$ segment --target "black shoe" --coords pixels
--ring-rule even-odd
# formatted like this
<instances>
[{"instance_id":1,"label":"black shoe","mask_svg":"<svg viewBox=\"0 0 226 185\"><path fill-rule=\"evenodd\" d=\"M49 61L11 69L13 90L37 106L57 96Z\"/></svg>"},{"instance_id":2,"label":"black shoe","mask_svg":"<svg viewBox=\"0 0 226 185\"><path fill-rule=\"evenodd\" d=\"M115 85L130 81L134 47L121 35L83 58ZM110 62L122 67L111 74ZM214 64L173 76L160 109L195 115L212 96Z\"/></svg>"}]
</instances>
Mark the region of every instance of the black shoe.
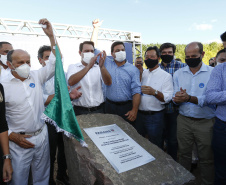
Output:
<instances>
[{"instance_id":1,"label":"black shoe","mask_svg":"<svg viewBox=\"0 0 226 185\"><path fill-rule=\"evenodd\" d=\"M197 163L192 163L191 166L190 172L193 172L196 168L197 170Z\"/></svg>"},{"instance_id":2,"label":"black shoe","mask_svg":"<svg viewBox=\"0 0 226 185\"><path fill-rule=\"evenodd\" d=\"M49 180L49 185L56 185L56 182L52 179Z\"/></svg>"},{"instance_id":3,"label":"black shoe","mask_svg":"<svg viewBox=\"0 0 226 185\"><path fill-rule=\"evenodd\" d=\"M57 176L56 179L57 184L64 185L70 185L70 184L68 176Z\"/></svg>"}]
</instances>

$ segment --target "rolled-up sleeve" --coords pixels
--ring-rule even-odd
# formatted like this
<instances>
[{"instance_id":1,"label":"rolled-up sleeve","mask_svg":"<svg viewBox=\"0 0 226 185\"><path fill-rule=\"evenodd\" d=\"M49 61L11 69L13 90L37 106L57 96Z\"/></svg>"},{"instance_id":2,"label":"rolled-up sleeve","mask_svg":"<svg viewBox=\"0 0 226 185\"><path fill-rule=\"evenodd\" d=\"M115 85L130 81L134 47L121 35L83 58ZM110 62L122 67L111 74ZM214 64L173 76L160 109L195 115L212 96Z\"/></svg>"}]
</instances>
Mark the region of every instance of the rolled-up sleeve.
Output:
<instances>
[{"instance_id":1,"label":"rolled-up sleeve","mask_svg":"<svg viewBox=\"0 0 226 185\"><path fill-rule=\"evenodd\" d=\"M5 114L5 100L3 87L0 83L0 133L4 132L8 130L8 127Z\"/></svg>"},{"instance_id":2,"label":"rolled-up sleeve","mask_svg":"<svg viewBox=\"0 0 226 185\"><path fill-rule=\"evenodd\" d=\"M167 76L164 81L162 91L164 98L164 102L161 102L161 104L169 103L172 99L173 93L174 93L173 84L173 80L171 75L167 75Z\"/></svg>"},{"instance_id":3,"label":"rolled-up sleeve","mask_svg":"<svg viewBox=\"0 0 226 185\"><path fill-rule=\"evenodd\" d=\"M38 70L39 78L41 82L41 84L43 84L47 81L54 76L55 71L55 67L56 59L55 55L51 52L51 53L49 57L49 63L47 63L47 65Z\"/></svg>"},{"instance_id":4,"label":"rolled-up sleeve","mask_svg":"<svg viewBox=\"0 0 226 185\"><path fill-rule=\"evenodd\" d=\"M223 84L225 80L224 77L224 73L226 73L226 66L225 64L221 64L217 66L213 69L213 70L211 74L209 82L208 82L205 94L206 94L206 103L209 104L226 105L226 92L223 88L224 84Z\"/></svg>"},{"instance_id":5,"label":"rolled-up sleeve","mask_svg":"<svg viewBox=\"0 0 226 185\"><path fill-rule=\"evenodd\" d=\"M132 96L136 94L141 94L141 86L140 77L140 73L138 69L137 70L136 68L135 73L132 78L131 88L132 92Z\"/></svg>"}]
</instances>

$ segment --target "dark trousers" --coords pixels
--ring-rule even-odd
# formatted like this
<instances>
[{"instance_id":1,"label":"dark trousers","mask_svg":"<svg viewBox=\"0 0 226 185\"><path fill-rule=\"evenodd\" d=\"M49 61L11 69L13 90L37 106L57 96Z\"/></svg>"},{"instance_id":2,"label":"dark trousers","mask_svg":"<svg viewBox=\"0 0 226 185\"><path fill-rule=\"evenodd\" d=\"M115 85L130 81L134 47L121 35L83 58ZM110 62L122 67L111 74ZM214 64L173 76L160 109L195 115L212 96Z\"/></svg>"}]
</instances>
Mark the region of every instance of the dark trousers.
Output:
<instances>
[{"instance_id":1,"label":"dark trousers","mask_svg":"<svg viewBox=\"0 0 226 185\"><path fill-rule=\"evenodd\" d=\"M100 109L94 111L84 110L80 109L75 106L74 107L73 106L74 110L76 116L86 114L100 113L104 113L104 104L102 104L100 108Z\"/></svg>"},{"instance_id":2,"label":"dark trousers","mask_svg":"<svg viewBox=\"0 0 226 185\"><path fill-rule=\"evenodd\" d=\"M3 162L4 162L2 158L3 154L2 148L0 146L0 185L5 185L7 184L3 182Z\"/></svg>"},{"instance_id":3,"label":"dark trousers","mask_svg":"<svg viewBox=\"0 0 226 185\"><path fill-rule=\"evenodd\" d=\"M163 148L162 143L162 136L164 125L164 111L160 111L155 113L152 115L147 115L142 113L138 111L138 114L136 122L136 128L139 134L145 137L147 133L149 140L149 141L161 148Z\"/></svg>"},{"instance_id":4,"label":"dark trousers","mask_svg":"<svg viewBox=\"0 0 226 185\"><path fill-rule=\"evenodd\" d=\"M107 100L106 99L105 106L105 113L110 114L115 114L121 117L126 121L130 123L134 128L135 126L135 122L133 122L129 121L125 115L128 111L131 111L133 107L132 102L133 101L128 101L128 103L121 105L117 105Z\"/></svg>"},{"instance_id":5,"label":"dark trousers","mask_svg":"<svg viewBox=\"0 0 226 185\"><path fill-rule=\"evenodd\" d=\"M54 180L54 163L56 159L56 152L58 147L57 159L58 167L57 176L63 177L68 175L66 173L67 167L66 160L64 151L63 134L62 132L58 133L56 131L55 127L52 125L48 123L47 124L49 137L50 155L50 178L49 183L51 184Z\"/></svg>"},{"instance_id":6,"label":"dark trousers","mask_svg":"<svg viewBox=\"0 0 226 185\"><path fill-rule=\"evenodd\" d=\"M226 185L226 122L221 121L220 119L216 118L215 123L213 129L213 137L212 144L214 155L215 177L214 184L217 185Z\"/></svg>"},{"instance_id":7,"label":"dark trousers","mask_svg":"<svg viewBox=\"0 0 226 185\"><path fill-rule=\"evenodd\" d=\"M178 112L176 111L172 113L165 113L164 116L164 123L163 140L163 144L165 140L166 141L167 147L167 152L176 162L177 158L178 143L177 140L177 120Z\"/></svg>"}]
</instances>

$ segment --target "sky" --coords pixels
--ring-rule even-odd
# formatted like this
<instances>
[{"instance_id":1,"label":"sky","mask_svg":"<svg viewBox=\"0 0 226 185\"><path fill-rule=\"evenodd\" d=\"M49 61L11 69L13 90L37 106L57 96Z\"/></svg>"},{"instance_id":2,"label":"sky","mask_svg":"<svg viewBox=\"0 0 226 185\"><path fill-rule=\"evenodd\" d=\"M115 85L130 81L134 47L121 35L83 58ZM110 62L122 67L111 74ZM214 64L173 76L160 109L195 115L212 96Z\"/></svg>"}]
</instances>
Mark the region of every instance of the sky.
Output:
<instances>
[{"instance_id":1,"label":"sky","mask_svg":"<svg viewBox=\"0 0 226 185\"><path fill-rule=\"evenodd\" d=\"M96 0L94 1L88 0L35 0L0 0L1 9L0 12L0 18L5 18L25 20L37 21L41 18L46 18L55 23L68 24L86 26L92 26L92 20L98 18L103 21L102 28L114 29L141 33L143 44L171 42L175 44L187 44L193 41L199 41L203 43L207 43L215 41L220 42L220 34L226 31L226 13L225 9L226 5L226 0L186 0L164 0L160 1L156 0Z\"/></svg>"}]
</instances>

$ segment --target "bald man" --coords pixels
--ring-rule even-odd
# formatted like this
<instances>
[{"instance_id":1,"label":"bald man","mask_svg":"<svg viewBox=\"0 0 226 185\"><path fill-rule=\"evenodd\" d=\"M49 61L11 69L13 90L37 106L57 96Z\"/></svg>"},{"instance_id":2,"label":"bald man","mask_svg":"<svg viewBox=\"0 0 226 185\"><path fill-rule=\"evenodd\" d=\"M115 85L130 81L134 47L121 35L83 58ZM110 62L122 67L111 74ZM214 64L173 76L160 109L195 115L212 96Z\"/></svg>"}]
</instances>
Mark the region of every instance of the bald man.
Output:
<instances>
[{"instance_id":1,"label":"bald man","mask_svg":"<svg viewBox=\"0 0 226 185\"><path fill-rule=\"evenodd\" d=\"M29 172L30 167L31 167L34 185L48 185L49 181L50 160L49 155L49 147L47 125L41 122L41 115L44 111L43 92L42 88L43 84L53 76L55 71L55 60L54 51L55 42L52 27L49 21L45 19L41 19L38 24L44 24L48 27L44 29L45 34L50 38L51 46L53 52L50 56L48 65L38 70L30 72L30 56L26 51L20 50L10 50L7 56L7 64L11 71L6 78L2 81L5 91L6 113L6 118L8 123L9 129L8 133L10 142L9 144L12 157L13 174L12 181L8 184L13 185L27 185Z\"/></svg>"},{"instance_id":2,"label":"bald man","mask_svg":"<svg viewBox=\"0 0 226 185\"><path fill-rule=\"evenodd\" d=\"M203 185L212 185L214 177L213 154L211 143L213 128L215 113L214 109L210 108L206 103L205 94L206 87L210 77L211 72L215 68L205 65L202 61L205 53L203 50L203 45L198 42L192 42L186 46L185 51L186 58L185 59L187 66L175 72L173 77L174 81L174 94L173 101L179 105L179 115L177 118L177 132L179 152L179 163L183 166L189 171L191 167L192 157L192 150L194 142L198 143L197 144L198 151L200 163L201 176Z\"/></svg>"}]
</instances>

